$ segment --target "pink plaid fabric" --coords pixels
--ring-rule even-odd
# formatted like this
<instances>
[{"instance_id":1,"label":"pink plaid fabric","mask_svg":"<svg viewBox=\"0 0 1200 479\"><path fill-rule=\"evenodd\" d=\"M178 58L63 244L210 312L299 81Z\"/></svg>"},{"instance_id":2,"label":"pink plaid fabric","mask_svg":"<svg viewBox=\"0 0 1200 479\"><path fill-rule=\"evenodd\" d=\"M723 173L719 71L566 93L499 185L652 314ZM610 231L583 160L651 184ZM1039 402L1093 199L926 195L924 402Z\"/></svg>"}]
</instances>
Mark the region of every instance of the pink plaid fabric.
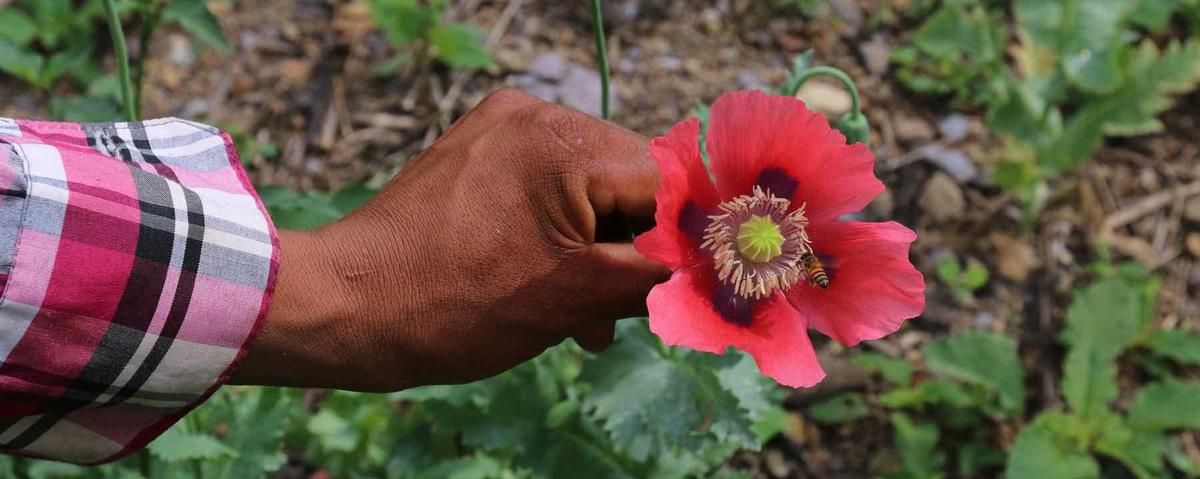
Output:
<instances>
[{"instance_id":1,"label":"pink plaid fabric","mask_svg":"<svg viewBox=\"0 0 1200 479\"><path fill-rule=\"evenodd\" d=\"M245 175L230 137L215 128L177 119L88 125L0 119L0 440L0 451L86 464L114 460L145 445L218 388L244 354L267 310L278 262L277 240L270 219Z\"/></svg>"}]
</instances>

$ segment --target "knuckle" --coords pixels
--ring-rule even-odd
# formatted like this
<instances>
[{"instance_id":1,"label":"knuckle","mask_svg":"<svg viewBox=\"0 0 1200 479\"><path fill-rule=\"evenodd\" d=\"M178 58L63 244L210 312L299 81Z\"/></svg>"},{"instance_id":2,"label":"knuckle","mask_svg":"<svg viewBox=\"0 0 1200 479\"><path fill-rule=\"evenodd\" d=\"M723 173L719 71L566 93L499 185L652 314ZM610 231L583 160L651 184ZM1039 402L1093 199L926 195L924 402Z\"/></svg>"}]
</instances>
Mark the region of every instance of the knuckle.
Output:
<instances>
[{"instance_id":1,"label":"knuckle","mask_svg":"<svg viewBox=\"0 0 1200 479\"><path fill-rule=\"evenodd\" d=\"M513 109L540 102L541 100L514 88L503 88L490 94L481 101L477 108L484 111L497 112L507 111Z\"/></svg>"}]
</instances>

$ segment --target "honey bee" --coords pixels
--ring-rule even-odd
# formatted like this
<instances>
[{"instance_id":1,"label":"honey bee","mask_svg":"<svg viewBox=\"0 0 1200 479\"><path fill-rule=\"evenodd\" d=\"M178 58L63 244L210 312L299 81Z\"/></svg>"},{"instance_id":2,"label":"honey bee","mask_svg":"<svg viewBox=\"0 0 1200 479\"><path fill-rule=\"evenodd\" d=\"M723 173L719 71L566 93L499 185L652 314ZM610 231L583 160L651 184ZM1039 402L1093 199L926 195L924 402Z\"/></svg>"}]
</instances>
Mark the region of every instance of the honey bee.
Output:
<instances>
[{"instance_id":1,"label":"honey bee","mask_svg":"<svg viewBox=\"0 0 1200 479\"><path fill-rule=\"evenodd\" d=\"M800 258L806 274L811 284L820 288L824 289L828 288L830 281L828 275L819 259L813 253L809 252L803 254Z\"/></svg>"}]
</instances>

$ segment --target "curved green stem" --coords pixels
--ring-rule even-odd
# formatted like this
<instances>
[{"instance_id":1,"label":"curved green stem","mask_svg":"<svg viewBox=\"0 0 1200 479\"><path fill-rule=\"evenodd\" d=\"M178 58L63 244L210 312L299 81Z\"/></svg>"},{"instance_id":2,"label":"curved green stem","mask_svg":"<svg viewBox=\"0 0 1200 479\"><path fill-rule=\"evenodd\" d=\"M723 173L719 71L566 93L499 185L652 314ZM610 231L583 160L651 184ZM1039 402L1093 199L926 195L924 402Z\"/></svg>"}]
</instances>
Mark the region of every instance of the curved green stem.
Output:
<instances>
[{"instance_id":1,"label":"curved green stem","mask_svg":"<svg viewBox=\"0 0 1200 479\"><path fill-rule=\"evenodd\" d=\"M610 119L611 114L610 109L610 75L606 45L606 38L603 26L601 0L590 0L593 20L593 32L595 37L597 58L601 79L601 95L602 93L601 105L602 117L606 120Z\"/></svg>"},{"instance_id":2,"label":"curved green stem","mask_svg":"<svg viewBox=\"0 0 1200 479\"><path fill-rule=\"evenodd\" d=\"M787 94L790 96L795 96L805 81L817 76L830 76L840 81L851 96L852 104L851 111L861 114L860 101L860 94L853 80L844 72L836 68L828 66L818 66L807 70L800 74L795 83L792 90Z\"/></svg>"},{"instance_id":3,"label":"curved green stem","mask_svg":"<svg viewBox=\"0 0 1200 479\"><path fill-rule=\"evenodd\" d=\"M127 48L125 37L113 0L102 0L107 21L113 41L120 83L122 101L127 121L137 121L138 115L135 107Z\"/></svg>"}]
</instances>

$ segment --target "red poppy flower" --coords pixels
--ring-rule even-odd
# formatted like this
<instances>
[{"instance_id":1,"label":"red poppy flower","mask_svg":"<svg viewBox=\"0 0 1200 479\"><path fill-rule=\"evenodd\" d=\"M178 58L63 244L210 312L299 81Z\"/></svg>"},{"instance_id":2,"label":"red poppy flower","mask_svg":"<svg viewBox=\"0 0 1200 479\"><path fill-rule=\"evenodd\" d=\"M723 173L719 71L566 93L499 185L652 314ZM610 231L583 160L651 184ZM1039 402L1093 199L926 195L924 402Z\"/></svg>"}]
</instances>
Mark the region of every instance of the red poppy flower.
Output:
<instances>
[{"instance_id":1,"label":"red poppy flower","mask_svg":"<svg viewBox=\"0 0 1200 479\"><path fill-rule=\"evenodd\" d=\"M655 287L647 298L651 330L667 343L719 354L731 345L753 355L762 373L788 386L805 387L819 383L824 376L807 333L809 326L848 346L888 335L924 310L924 279L907 258L915 233L898 223L872 223L838 220L841 216L861 210L885 188L873 173L873 158L864 144L845 145L845 138L797 99L749 91L722 95L713 105L707 143L715 186L702 162L698 146L699 121L692 119L675 125L666 136L655 138L649 147L663 178L657 194L656 228L635 238L637 251L675 270L670 280Z\"/></svg>"}]
</instances>

